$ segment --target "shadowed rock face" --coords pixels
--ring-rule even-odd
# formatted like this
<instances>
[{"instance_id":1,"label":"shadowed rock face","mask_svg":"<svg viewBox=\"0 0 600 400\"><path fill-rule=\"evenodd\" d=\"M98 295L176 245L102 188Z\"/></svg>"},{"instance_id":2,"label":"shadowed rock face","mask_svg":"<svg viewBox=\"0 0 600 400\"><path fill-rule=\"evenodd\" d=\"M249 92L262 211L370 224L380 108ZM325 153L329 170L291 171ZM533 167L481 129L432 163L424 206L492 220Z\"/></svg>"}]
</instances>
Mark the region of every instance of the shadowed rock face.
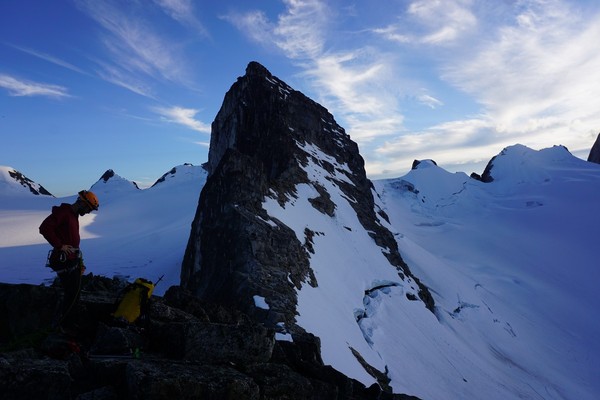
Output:
<instances>
[{"instance_id":1,"label":"shadowed rock face","mask_svg":"<svg viewBox=\"0 0 600 400\"><path fill-rule=\"evenodd\" d=\"M323 364L319 356L318 339L307 336L294 338L294 342L276 342L272 331L236 310L216 304L205 303L178 287L171 287L162 298L152 297L148 305L147 318L135 325L125 325L111 318L117 300L126 283L121 280L95 277L90 274L83 277L81 301L75 313L80 328L76 337L62 335L50 328L62 291L56 287L0 284L0 391L2 399L28 400L35 399L219 399L252 400L281 398L292 399L409 399L413 397L383 392L376 384L368 388ZM135 347L142 351L136 354L131 352Z\"/></svg>"},{"instance_id":2,"label":"shadowed rock face","mask_svg":"<svg viewBox=\"0 0 600 400\"><path fill-rule=\"evenodd\" d=\"M598 136L592 148L588 157L587 161L600 164L600 134L598 134Z\"/></svg>"},{"instance_id":3,"label":"shadowed rock face","mask_svg":"<svg viewBox=\"0 0 600 400\"><path fill-rule=\"evenodd\" d=\"M371 182L366 178L364 163L357 146L337 123L327 110L272 75L260 64L253 62L248 65L245 76L239 78L227 93L222 106L212 125L211 145L207 167L209 176L201 194L184 259L181 276L182 285L201 299L234 306L270 326L283 322L288 329L294 330L297 299L296 290L305 282L318 285L310 268L311 236L314 232L305 232L307 238L302 243L290 228L266 213L262 206L265 196L276 197L281 204L295 197L295 187L310 181L302 166L307 164L309 159L331 174L326 178L335 184L351 202L360 222L379 247L390 249L385 255L401 277L412 275L401 257L392 233L378 222L378 217L388 220L381 210L376 214ZM325 188L312 182L320 196L311 200L312 207L332 217L336 208ZM432 310L433 300L426 287L419 284L421 300ZM327 156L320 158L301 149L307 145L314 146ZM254 295L266 299L268 310L255 306ZM349 168L341 172L332 160ZM335 177L344 174L344 180Z\"/></svg>"}]
</instances>

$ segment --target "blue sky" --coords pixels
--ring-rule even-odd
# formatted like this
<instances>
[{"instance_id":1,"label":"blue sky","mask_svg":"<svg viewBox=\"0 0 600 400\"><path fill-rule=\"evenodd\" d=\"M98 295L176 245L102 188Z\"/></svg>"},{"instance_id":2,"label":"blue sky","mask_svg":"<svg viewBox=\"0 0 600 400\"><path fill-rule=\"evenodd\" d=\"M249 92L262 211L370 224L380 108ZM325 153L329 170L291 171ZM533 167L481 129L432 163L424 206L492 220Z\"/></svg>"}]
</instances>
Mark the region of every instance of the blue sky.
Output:
<instances>
[{"instance_id":1,"label":"blue sky","mask_svg":"<svg viewBox=\"0 0 600 400\"><path fill-rule=\"evenodd\" d=\"M70 195L93 184L107 168L146 187L174 166L187 162L199 165L207 160L210 126L228 89L245 70L248 61L259 61L278 77L328 108L360 147L370 179L402 176L409 170L413 159L431 158L448 171L481 172L488 160L507 146L520 143L537 150L561 143L577 156L585 159L600 129L600 3L593 1L532 0L528 1L428 0L406 1L333 0L205 1L178 0L7 0L0 3L0 164L16 168L58 196Z\"/></svg>"}]
</instances>

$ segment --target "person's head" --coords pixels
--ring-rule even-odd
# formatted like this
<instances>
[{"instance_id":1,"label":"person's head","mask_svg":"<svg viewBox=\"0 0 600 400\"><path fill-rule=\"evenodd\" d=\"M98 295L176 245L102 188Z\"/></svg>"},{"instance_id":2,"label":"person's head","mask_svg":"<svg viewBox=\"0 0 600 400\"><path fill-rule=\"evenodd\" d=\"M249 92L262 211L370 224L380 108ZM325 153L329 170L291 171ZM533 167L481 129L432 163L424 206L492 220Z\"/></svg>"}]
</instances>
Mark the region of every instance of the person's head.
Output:
<instances>
[{"instance_id":1,"label":"person's head","mask_svg":"<svg viewBox=\"0 0 600 400\"><path fill-rule=\"evenodd\" d=\"M93 210L98 210L99 206L99 202L97 197L94 193L90 191L83 190L78 193L78 197L75 203L77 207L77 212L82 216L89 213Z\"/></svg>"}]
</instances>

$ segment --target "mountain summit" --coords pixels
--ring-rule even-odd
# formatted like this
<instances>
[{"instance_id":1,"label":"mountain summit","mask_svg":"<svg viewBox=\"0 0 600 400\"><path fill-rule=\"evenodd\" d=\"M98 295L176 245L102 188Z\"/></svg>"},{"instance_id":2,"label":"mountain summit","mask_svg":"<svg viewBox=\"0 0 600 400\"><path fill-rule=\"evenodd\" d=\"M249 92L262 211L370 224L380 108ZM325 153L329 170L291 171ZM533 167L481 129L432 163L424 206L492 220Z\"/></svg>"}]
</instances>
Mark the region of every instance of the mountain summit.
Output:
<instances>
[{"instance_id":1,"label":"mountain summit","mask_svg":"<svg viewBox=\"0 0 600 400\"><path fill-rule=\"evenodd\" d=\"M116 193L127 193L140 190L136 183L128 180L115 173L111 168L104 173L96 183L89 189L98 195L103 197L108 194L112 196Z\"/></svg>"},{"instance_id":2,"label":"mountain summit","mask_svg":"<svg viewBox=\"0 0 600 400\"><path fill-rule=\"evenodd\" d=\"M374 187L367 178L358 148L326 109L274 76L260 64L251 61L244 74L229 90L212 126L211 144L207 166L209 176L201 194L182 268L182 285L202 299L232 305L276 329L282 337L292 338L307 332L320 337L325 362L366 383L385 380L385 365L371 347L365 302L381 291L399 288L405 302L421 304L422 309L433 311L434 301L428 290L412 273L400 254L386 215L376 204ZM322 318L340 322L339 326L323 329ZM349 334L347 341L339 338Z\"/></svg>"}]
</instances>

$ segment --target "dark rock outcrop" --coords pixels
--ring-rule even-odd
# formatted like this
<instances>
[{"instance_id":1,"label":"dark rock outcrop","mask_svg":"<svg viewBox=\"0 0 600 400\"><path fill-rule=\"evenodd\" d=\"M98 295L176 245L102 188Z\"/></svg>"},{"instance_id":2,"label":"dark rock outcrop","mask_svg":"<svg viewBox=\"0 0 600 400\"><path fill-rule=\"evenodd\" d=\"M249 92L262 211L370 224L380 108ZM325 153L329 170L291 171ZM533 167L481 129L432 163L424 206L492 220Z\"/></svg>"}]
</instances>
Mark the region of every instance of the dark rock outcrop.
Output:
<instances>
[{"instance_id":1,"label":"dark rock outcrop","mask_svg":"<svg viewBox=\"0 0 600 400\"><path fill-rule=\"evenodd\" d=\"M310 180L303 168L309 161L318 165L331 175L326 178L337 186L350 202L361 224L379 247L390 250L384 253L401 278L413 275L399 254L397 244L391 232L379 223L379 218L388 219L382 210L376 211L372 184L366 177L363 160L356 145L325 108L290 87L256 62L250 62L244 76L239 78L227 93L222 106L212 125L211 145L207 165L209 176L201 194L184 259L181 277L182 286L203 300L229 305L272 327L284 325L288 331L302 333L295 324L297 297L296 291L306 282L313 286L317 284L310 266L311 238L316 232L305 231L306 239L303 243L289 227L267 214L262 205L266 196L276 197L281 205L294 198L297 185L310 182L320 195L309 201L314 208L331 217L335 214L336 207L325 188ZM429 309L433 311L433 300L428 290L413 277L420 287L419 296ZM268 310L255 305L253 296L259 296L267 300ZM305 146L313 146L326 155L322 158L305 150ZM328 159L349 168L342 170ZM344 179L335 178L336 174L342 175Z\"/></svg>"},{"instance_id":2,"label":"dark rock outcrop","mask_svg":"<svg viewBox=\"0 0 600 400\"><path fill-rule=\"evenodd\" d=\"M102 175L100 179L106 182L115 175L114 171L111 169L109 169Z\"/></svg>"},{"instance_id":3,"label":"dark rock outcrop","mask_svg":"<svg viewBox=\"0 0 600 400\"><path fill-rule=\"evenodd\" d=\"M472 178L480 181L485 183L489 183L494 181L494 179L492 175L492 170L494 166L494 162L495 160L498 156L494 156L488 163L485 168L483 174L480 175L476 173L473 173L469 176Z\"/></svg>"},{"instance_id":4,"label":"dark rock outcrop","mask_svg":"<svg viewBox=\"0 0 600 400\"><path fill-rule=\"evenodd\" d=\"M600 164L600 134L598 134L598 136L592 147L589 155L587 161Z\"/></svg>"},{"instance_id":5,"label":"dark rock outcrop","mask_svg":"<svg viewBox=\"0 0 600 400\"><path fill-rule=\"evenodd\" d=\"M171 287L163 298L151 297L147 318L136 325L123 324L110 317L125 282L88 275L84 277L81 303L77 313L80 329L76 338L64 336L49 328L60 299L60 290L54 287L0 284L0 391L2 399L12 400L61 399L216 399L255 400L280 399L411 399L407 396L384 393L376 386L368 388L323 364L318 355L318 339L309 337L294 337L294 342L275 342L272 332L239 311L216 304L205 303L178 287Z\"/></svg>"},{"instance_id":6,"label":"dark rock outcrop","mask_svg":"<svg viewBox=\"0 0 600 400\"><path fill-rule=\"evenodd\" d=\"M417 169L420 164L424 162L427 163L437 166L437 163L433 160L427 159L429 160L414 160L411 167L411 170L413 170Z\"/></svg>"},{"instance_id":7,"label":"dark rock outcrop","mask_svg":"<svg viewBox=\"0 0 600 400\"><path fill-rule=\"evenodd\" d=\"M37 195L41 195L54 196L49 192L42 186L37 184L32 180L27 177L20 172L16 170L9 170L8 172L9 176L21 185L29 190L32 194Z\"/></svg>"}]
</instances>

